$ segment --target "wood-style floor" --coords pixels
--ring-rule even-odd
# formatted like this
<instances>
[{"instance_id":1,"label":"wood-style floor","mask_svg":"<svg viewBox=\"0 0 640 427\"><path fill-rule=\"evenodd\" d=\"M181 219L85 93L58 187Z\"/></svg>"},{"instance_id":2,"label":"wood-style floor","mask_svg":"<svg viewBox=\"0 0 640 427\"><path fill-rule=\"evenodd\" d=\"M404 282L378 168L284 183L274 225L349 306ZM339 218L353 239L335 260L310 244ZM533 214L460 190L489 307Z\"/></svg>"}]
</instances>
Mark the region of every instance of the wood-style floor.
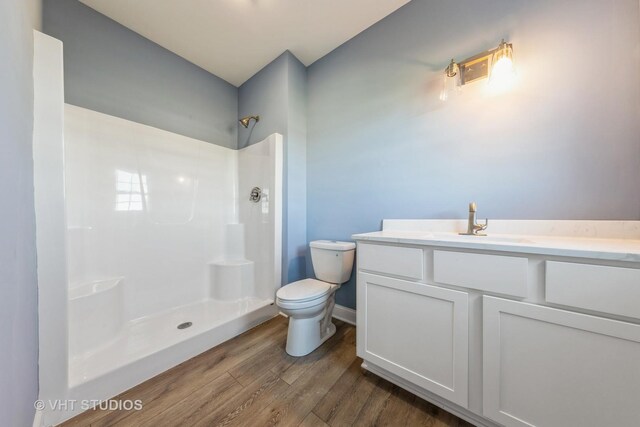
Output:
<instances>
[{"instance_id":1,"label":"wood-style floor","mask_svg":"<svg viewBox=\"0 0 640 427\"><path fill-rule=\"evenodd\" d=\"M115 400L142 399L143 409L139 411L112 411L90 410L66 422L64 426L275 426L465 426L470 424L360 368L362 360L355 356L355 327L336 320L337 333L310 355L298 358L287 355L284 349L287 332L287 319L279 316L263 324L119 395Z\"/></svg>"}]
</instances>

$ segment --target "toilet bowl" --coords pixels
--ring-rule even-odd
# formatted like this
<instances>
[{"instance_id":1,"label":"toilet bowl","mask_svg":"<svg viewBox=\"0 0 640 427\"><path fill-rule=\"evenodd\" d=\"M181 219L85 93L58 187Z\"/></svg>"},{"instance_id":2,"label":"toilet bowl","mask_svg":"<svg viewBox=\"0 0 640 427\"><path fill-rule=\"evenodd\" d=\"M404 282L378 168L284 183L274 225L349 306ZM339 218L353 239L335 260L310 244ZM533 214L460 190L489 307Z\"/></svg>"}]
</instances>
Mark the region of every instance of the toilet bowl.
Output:
<instances>
[{"instance_id":1,"label":"toilet bowl","mask_svg":"<svg viewBox=\"0 0 640 427\"><path fill-rule=\"evenodd\" d=\"M335 293L343 282L348 281L352 271L355 249L355 244L350 242L325 241L314 241L310 243L312 262L317 279L304 279L284 286L276 292L276 303L282 313L289 317L289 324L286 348L287 353L293 356L302 356L310 353L318 347L335 333L336 327L331 321L335 300Z\"/></svg>"}]
</instances>

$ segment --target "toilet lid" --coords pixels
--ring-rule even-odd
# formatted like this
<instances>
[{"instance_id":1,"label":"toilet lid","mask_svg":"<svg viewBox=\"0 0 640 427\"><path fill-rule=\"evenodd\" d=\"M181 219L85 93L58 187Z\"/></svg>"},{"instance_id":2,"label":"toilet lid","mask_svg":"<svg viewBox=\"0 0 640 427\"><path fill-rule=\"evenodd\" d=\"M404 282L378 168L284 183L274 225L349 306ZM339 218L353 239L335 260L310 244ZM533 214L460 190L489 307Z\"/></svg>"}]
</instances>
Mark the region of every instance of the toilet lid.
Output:
<instances>
[{"instance_id":1,"label":"toilet lid","mask_svg":"<svg viewBox=\"0 0 640 427\"><path fill-rule=\"evenodd\" d=\"M277 291L276 296L283 301L295 301L302 302L319 298L329 293L331 286L329 283L324 282L314 279L305 279L283 286Z\"/></svg>"}]
</instances>

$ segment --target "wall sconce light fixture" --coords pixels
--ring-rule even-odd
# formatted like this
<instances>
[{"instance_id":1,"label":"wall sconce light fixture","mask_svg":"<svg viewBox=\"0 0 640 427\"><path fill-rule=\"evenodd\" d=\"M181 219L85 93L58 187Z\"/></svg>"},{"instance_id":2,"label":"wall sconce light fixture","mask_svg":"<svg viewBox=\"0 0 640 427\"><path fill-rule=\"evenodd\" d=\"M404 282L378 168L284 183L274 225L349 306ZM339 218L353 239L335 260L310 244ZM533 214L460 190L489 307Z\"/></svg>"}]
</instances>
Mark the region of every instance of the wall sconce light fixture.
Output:
<instances>
[{"instance_id":1,"label":"wall sconce light fixture","mask_svg":"<svg viewBox=\"0 0 640 427\"><path fill-rule=\"evenodd\" d=\"M459 65L452 58L450 63L445 70L443 84L443 89L440 95L440 100L445 101L449 98L450 94L454 91L460 90L461 86L461 75Z\"/></svg>"},{"instance_id":2,"label":"wall sconce light fixture","mask_svg":"<svg viewBox=\"0 0 640 427\"><path fill-rule=\"evenodd\" d=\"M513 80L515 75L515 71L513 63L513 45L502 40L498 47L475 55L460 62L456 62L452 59L450 64L445 68L443 90L439 98L444 101L448 99L453 90L459 90L462 86L484 78L489 77L489 85L496 88L500 89L509 87Z\"/></svg>"}]
</instances>

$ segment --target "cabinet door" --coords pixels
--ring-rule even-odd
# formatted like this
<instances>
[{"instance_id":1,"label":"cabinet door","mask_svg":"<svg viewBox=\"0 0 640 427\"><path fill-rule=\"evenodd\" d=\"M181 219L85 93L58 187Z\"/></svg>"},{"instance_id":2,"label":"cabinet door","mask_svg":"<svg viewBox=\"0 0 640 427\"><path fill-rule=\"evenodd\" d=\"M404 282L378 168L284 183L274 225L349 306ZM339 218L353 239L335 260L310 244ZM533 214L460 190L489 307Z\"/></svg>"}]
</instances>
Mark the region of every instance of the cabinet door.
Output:
<instances>
[{"instance_id":1,"label":"cabinet door","mask_svg":"<svg viewBox=\"0 0 640 427\"><path fill-rule=\"evenodd\" d=\"M467 293L360 272L358 279L358 354L366 360L406 380L462 406L467 407L468 381L468 297Z\"/></svg>"},{"instance_id":2,"label":"cabinet door","mask_svg":"<svg viewBox=\"0 0 640 427\"><path fill-rule=\"evenodd\" d=\"M484 296L483 301L483 407L484 415L506 426L640 426L640 325L622 322L540 306Z\"/></svg>"}]
</instances>

